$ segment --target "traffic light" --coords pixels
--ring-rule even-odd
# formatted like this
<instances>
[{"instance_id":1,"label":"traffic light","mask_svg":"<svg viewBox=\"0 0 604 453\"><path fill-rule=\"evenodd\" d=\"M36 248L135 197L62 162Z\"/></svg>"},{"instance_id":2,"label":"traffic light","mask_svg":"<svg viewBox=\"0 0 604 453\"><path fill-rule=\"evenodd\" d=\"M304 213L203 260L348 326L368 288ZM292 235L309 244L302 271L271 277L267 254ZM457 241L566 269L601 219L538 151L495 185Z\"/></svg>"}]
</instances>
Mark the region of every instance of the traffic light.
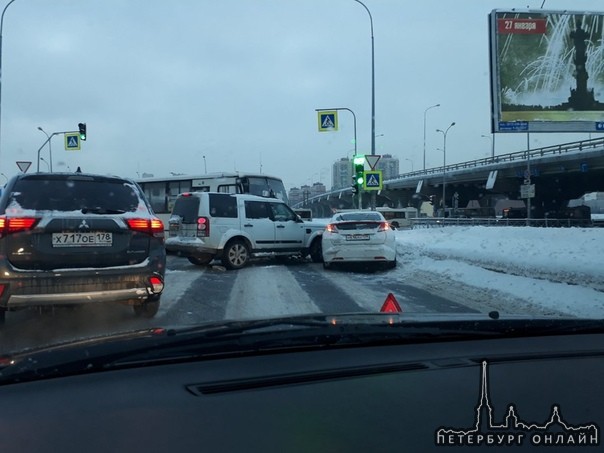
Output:
<instances>
[{"instance_id":1,"label":"traffic light","mask_svg":"<svg viewBox=\"0 0 604 453\"><path fill-rule=\"evenodd\" d=\"M352 178L352 186L351 184L352 194L354 195L358 193L358 187L356 181L356 175L353 175Z\"/></svg>"},{"instance_id":2,"label":"traffic light","mask_svg":"<svg viewBox=\"0 0 604 453\"><path fill-rule=\"evenodd\" d=\"M83 141L87 140L86 139L86 123L80 123L78 124L79 130L80 140Z\"/></svg>"},{"instance_id":3,"label":"traffic light","mask_svg":"<svg viewBox=\"0 0 604 453\"><path fill-rule=\"evenodd\" d=\"M355 155L353 162L353 174L354 184L359 191L363 185L364 181L364 171L365 155Z\"/></svg>"},{"instance_id":4,"label":"traffic light","mask_svg":"<svg viewBox=\"0 0 604 453\"><path fill-rule=\"evenodd\" d=\"M434 200L435 196L434 195L430 195L429 197L429 201L431 205L434 205Z\"/></svg>"}]
</instances>

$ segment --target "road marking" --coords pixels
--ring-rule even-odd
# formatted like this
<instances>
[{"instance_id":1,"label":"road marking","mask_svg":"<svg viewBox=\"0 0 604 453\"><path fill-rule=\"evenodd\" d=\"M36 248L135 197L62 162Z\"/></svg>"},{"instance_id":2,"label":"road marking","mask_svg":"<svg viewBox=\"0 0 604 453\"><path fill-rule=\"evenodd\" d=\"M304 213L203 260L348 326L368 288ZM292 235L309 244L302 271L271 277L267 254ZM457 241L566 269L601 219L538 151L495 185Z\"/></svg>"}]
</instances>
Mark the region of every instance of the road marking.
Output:
<instances>
[{"instance_id":1,"label":"road marking","mask_svg":"<svg viewBox=\"0 0 604 453\"><path fill-rule=\"evenodd\" d=\"M258 266L238 270L237 280L233 286L226 310L226 319L249 319L295 315L322 312L313 302L305 291L297 282L286 266L276 265L271 265L263 267Z\"/></svg>"}]
</instances>

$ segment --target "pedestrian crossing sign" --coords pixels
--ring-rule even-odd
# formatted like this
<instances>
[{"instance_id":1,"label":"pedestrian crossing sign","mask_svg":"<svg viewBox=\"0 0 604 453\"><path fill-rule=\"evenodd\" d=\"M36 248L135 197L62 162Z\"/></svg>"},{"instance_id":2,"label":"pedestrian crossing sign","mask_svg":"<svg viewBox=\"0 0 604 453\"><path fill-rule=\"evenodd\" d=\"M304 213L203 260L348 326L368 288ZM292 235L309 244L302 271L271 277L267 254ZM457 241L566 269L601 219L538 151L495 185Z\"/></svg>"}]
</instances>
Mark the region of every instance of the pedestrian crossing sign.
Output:
<instances>
[{"instance_id":1,"label":"pedestrian crossing sign","mask_svg":"<svg viewBox=\"0 0 604 453\"><path fill-rule=\"evenodd\" d=\"M370 190L383 190L382 170L374 170L372 171L365 171L364 173L365 175L363 183L363 189L367 191Z\"/></svg>"},{"instance_id":2,"label":"pedestrian crossing sign","mask_svg":"<svg viewBox=\"0 0 604 453\"><path fill-rule=\"evenodd\" d=\"M329 131L338 131L338 126L337 111L318 111L318 124L320 132Z\"/></svg>"},{"instance_id":3,"label":"pedestrian crossing sign","mask_svg":"<svg viewBox=\"0 0 604 453\"><path fill-rule=\"evenodd\" d=\"M65 135L64 133L65 143L65 150L69 151L72 150L80 150L80 138L79 133L66 133Z\"/></svg>"}]
</instances>

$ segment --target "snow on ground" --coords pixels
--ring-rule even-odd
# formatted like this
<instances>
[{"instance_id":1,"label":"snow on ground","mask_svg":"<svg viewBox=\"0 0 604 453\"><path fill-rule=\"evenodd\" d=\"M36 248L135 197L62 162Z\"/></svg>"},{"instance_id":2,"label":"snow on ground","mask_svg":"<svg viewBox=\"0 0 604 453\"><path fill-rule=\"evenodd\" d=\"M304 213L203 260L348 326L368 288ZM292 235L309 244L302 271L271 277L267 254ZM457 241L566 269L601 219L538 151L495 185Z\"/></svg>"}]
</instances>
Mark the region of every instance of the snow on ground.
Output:
<instances>
[{"instance_id":1,"label":"snow on ground","mask_svg":"<svg viewBox=\"0 0 604 453\"><path fill-rule=\"evenodd\" d=\"M419 286L426 287L471 305L480 301L480 309L496 309L504 313L526 313L528 308L531 313L604 318L604 228L539 228L517 227L456 227L452 226L396 231L399 266L408 277ZM468 286L474 288L470 296Z\"/></svg>"}]
</instances>

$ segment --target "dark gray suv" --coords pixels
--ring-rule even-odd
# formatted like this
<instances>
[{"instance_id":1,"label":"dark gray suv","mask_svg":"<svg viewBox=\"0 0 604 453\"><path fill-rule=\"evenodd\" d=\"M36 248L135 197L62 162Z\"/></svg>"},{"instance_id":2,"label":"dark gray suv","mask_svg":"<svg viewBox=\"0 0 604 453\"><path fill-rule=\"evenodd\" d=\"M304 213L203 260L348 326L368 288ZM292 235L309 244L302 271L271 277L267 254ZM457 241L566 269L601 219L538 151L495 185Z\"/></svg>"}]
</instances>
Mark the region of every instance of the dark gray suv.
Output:
<instances>
[{"instance_id":1,"label":"dark gray suv","mask_svg":"<svg viewBox=\"0 0 604 453\"><path fill-rule=\"evenodd\" d=\"M77 173L37 173L32 175L21 174L8 181L0 198L0 322L4 322L6 311L29 307L82 304L101 302L119 302L131 305L136 315L150 317L157 313L163 288L166 257L164 243L164 228L162 222L155 216L138 185L131 180L116 177Z\"/></svg>"}]
</instances>

